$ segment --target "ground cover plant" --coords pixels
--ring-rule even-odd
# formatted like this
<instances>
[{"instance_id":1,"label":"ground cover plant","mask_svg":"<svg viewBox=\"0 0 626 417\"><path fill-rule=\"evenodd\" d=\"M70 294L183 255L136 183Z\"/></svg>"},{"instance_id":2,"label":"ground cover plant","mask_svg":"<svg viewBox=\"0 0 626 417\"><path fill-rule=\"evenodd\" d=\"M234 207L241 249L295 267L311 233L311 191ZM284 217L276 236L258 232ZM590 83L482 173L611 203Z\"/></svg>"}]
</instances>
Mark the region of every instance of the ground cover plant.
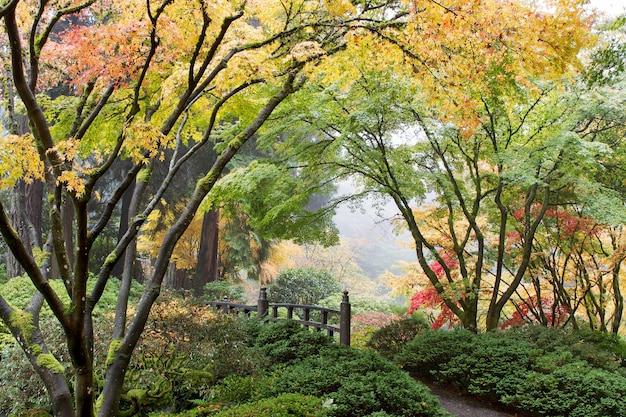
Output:
<instances>
[{"instance_id":1,"label":"ground cover plant","mask_svg":"<svg viewBox=\"0 0 626 417\"><path fill-rule=\"evenodd\" d=\"M525 326L502 331L477 334L465 330L441 331L428 330L419 334L411 341L407 342L395 360L418 377L431 379L440 384L450 384L476 395L540 416L583 416L587 417L626 416L626 369L624 365L625 344L618 336L594 331L568 330L537 326Z\"/></svg>"}]
</instances>

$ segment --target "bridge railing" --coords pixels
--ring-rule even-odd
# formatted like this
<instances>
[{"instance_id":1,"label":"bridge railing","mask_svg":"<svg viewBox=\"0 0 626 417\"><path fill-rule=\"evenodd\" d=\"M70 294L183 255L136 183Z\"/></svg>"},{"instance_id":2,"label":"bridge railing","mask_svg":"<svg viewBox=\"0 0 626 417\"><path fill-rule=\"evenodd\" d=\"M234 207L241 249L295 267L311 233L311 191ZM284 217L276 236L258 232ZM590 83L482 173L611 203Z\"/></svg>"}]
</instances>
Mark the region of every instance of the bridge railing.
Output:
<instances>
[{"instance_id":1,"label":"bridge railing","mask_svg":"<svg viewBox=\"0 0 626 417\"><path fill-rule=\"evenodd\" d=\"M257 305L251 305L229 302L226 296L222 301L215 301L210 304L216 308L227 314L242 314L249 315L253 312L257 313L258 317L267 319L271 321L290 320L295 320L299 322L304 326L308 328L313 328L319 331L325 330L329 336L333 337L338 333L340 344L350 346L351 306L349 300L348 291L344 291L342 301L339 309L333 309L319 306L285 303L270 303L267 298L267 289L263 286L260 291ZM285 318L279 313L286 311ZM336 321L331 318L338 317Z\"/></svg>"}]
</instances>

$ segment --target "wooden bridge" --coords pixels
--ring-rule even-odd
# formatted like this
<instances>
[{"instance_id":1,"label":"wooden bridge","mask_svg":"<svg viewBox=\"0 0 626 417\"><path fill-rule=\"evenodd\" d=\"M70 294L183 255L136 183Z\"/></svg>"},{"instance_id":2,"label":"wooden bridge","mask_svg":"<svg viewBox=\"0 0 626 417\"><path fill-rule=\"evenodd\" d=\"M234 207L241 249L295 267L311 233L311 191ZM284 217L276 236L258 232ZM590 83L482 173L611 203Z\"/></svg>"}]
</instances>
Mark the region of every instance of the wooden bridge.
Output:
<instances>
[{"instance_id":1,"label":"wooden bridge","mask_svg":"<svg viewBox=\"0 0 626 417\"><path fill-rule=\"evenodd\" d=\"M348 291L343 291L343 298L339 309L332 309L320 306L283 303L270 303L267 298L267 288L261 287L257 305L251 305L229 302L227 297L220 301L215 301L210 304L226 313L251 315L251 312L256 312L259 318L265 318L271 321L288 320L295 320L299 322L304 326L308 328L314 328L319 331L324 330L332 337L338 334L340 344L350 346L351 306L349 300ZM338 324L331 324L332 320L328 320L334 316L338 317ZM279 311L286 311L286 317L279 317ZM302 317L294 317L294 310L299 314L302 313ZM319 312L319 314L310 314L313 312ZM315 320L319 315L319 321Z\"/></svg>"}]
</instances>

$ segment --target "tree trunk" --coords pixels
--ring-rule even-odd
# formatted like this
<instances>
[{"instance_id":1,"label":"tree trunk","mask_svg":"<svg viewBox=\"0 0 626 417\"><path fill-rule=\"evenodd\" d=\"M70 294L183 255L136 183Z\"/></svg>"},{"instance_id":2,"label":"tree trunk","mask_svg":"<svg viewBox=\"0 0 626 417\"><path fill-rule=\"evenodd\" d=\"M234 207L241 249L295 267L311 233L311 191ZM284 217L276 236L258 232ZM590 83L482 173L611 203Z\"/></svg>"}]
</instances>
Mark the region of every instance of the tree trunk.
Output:
<instances>
[{"instance_id":1,"label":"tree trunk","mask_svg":"<svg viewBox=\"0 0 626 417\"><path fill-rule=\"evenodd\" d=\"M31 253L34 245L41 246L42 226L42 213L43 183L36 181L30 186L20 180L14 189L10 209L10 215L13 226L17 230L20 237ZM9 119L9 133L16 135L22 135L29 132L28 119L24 114L19 114L15 112L15 92L11 83L8 83L6 94L8 99L7 102L7 107ZM24 270L10 251L7 257L7 273L8 277L14 277L24 274ZM35 236L39 236L39 241L34 241L33 237L29 233L29 223ZM9 70L8 79L12 78Z\"/></svg>"},{"instance_id":2,"label":"tree trunk","mask_svg":"<svg viewBox=\"0 0 626 417\"><path fill-rule=\"evenodd\" d=\"M33 240L33 247L42 247L43 243L42 227L43 221L42 219L43 215L42 211L43 209L44 183L41 181L34 181L30 184L25 184L25 213L31 228L31 236Z\"/></svg>"},{"instance_id":3,"label":"tree trunk","mask_svg":"<svg viewBox=\"0 0 626 417\"><path fill-rule=\"evenodd\" d=\"M206 283L217 280L218 264L219 257L218 254L219 228L219 210L213 208L204 214L201 233L201 237L196 273L193 282L192 288L196 296L201 296L203 293L203 289Z\"/></svg>"},{"instance_id":4,"label":"tree trunk","mask_svg":"<svg viewBox=\"0 0 626 417\"><path fill-rule=\"evenodd\" d=\"M616 334L618 334L622 319L624 307L624 298L621 291L620 282L620 274L621 264L617 264L613 269L612 274L612 285L613 289L614 305L615 313L612 322L611 331Z\"/></svg>"},{"instance_id":5,"label":"tree trunk","mask_svg":"<svg viewBox=\"0 0 626 417\"><path fill-rule=\"evenodd\" d=\"M134 182L125 192L123 196L120 215L120 221L118 229L118 241L120 241L122 237L127 231L129 224L130 210L135 188ZM111 274L111 275L121 279L125 269L125 258L129 251L125 251L124 253L117 262Z\"/></svg>"},{"instance_id":6,"label":"tree trunk","mask_svg":"<svg viewBox=\"0 0 626 417\"><path fill-rule=\"evenodd\" d=\"M136 267L135 262L137 251L137 242L134 238L129 244L124 252L123 261L118 260L117 265L122 265L122 273L121 277L122 281L116 305L115 322L113 336L114 339L121 339L125 334L125 330L127 322L127 314L128 302L132 281ZM127 189L124 196L124 201L130 195L127 207L122 207L122 218L126 217L126 228L119 227L119 231L123 235L128 228L128 219L137 215L141 203L145 192L147 188L147 179L135 184ZM152 170L153 162L148 169Z\"/></svg>"},{"instance_id":7,"label":"tree trunk","mask_svg":"<svg viewBox=\"0 0 626 417\"><path fill-rule=\"evenodd\" d=\"M75 260L74 255L74 237L73 233L74 229L73 225L74 221L74 207L71 200L68 198L66 198L63 205L62 219L63 221L63 237L65 244L65 249L67 254L69 265L73 266Z\"/></svg>"},{"instance_id":8,"label":"tree trunk","mask_svg":"<svg viewBox=\"0 0 626 417\"><path fill-rule=\"evenodd\" d=\"M30 241L25 234L21 216L20 214L24 212L22 196L24 184L20 181L13 191L12 197L10 201L9 212L11 223L26 246L31 249L28 244ZM10 278L22 275L25 271L10 250L7 255L6 266L7 264L7 276Z\"/></svg>"}]
</instances>

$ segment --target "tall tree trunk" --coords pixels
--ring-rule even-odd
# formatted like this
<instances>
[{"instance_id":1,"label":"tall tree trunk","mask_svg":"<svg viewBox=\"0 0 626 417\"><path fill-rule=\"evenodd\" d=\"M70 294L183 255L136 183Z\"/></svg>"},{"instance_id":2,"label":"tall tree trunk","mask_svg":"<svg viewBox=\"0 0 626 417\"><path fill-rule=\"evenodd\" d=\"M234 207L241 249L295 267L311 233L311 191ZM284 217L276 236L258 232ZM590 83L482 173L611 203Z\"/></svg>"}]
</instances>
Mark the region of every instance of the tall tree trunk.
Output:
<instances>
[{"instance_id":1,"label":"tall tree trunk","mask_svg":"<svg viewBox=\"0 0 626 417\"><path fill-rule=\"evenodd\" d=\"M30 245L27 244L31 241L25 235L21 214L24 210L22 205L23 201L22 197L24 184L20 181L14 189L10 202L9 209L9 214L11 223L26 246L30 250ZM24 270L14 255L9 251L7 255L6 263L7 267L7 276L10 278L22 275Z\"/></svg>"},{"instance_id":2,"label":"tall tree trunk","mask_svg":"<svg viewBox=\"0 0 626 417\"><path fill-rule=\"evenodd\" d=\"M63 202L61 215L62 221L62 227L63 239L65 246L65 255L67 256L68 262L67 266L72 268L75 260L74 253L74 207L68 196ZM57 256L52 256L51 266L50 279L57 279L62 276L59 264L57 261Z\"/></svg>"},{"instance_id":3,"label":"tall tree trunk","mask_svg":"<svg viewBox=\"0 0 626 417\"><path fill-rule=\"evenodd\" d=\"M612 274L612 282L614 302L614 307L615 313L612 322L611 331L616 334L618 334L622 319L624 307L624 298L621 291L620 282L620 274L621 264L618 263L613 269Z\"/></svg>"},{"instance_id":4,"label":"tall tree trunk","mask_svg":"<svg viewBox=\"0 0 626 417\"><path fill-rule=\"evenodd\" d=\"M43 243L43 233L42 229L43 223L43 209L44 187L44 183L41 181L34 181L30 184L25 184L25 212L31 228L31 237L33 240L33 247L42 247Z\"/></svg>"},{"instance_id":5,"label":"tall tree trunk","mask_svg":"<svg viewBox=\"0 0 626 417\"><path fill-rule=\"evenodd\" d=\"M43 183L36 181L30 187L20 180L14 189L10 207L10 218L20 237L31 253L34 246L41 246L42 224L41 219L42 219L41 206L43 195ZM23 135L29 132L28 119L25 115L16 113L15 110L15 92L10 82L6 88L8 119L8 127L9 133L16 135ZM9 252L7 258L7 276L12 277L23 275L24 271L15 257ZM40 237L38 243L31 235L32 232ZM7 70L9 79L11 75L10 71ZM39 199L39 204L35 204L37 199ZM38 213L34 211L39 207ZM32 196L29 191L33 192Z\"/></svg>"},{"instance_id":6,"label":"tall tree trunk","mask_svg":"<svg viewBox=\"0 0 626 417\"><path fill-rule=\"evenodd\" d=\"M135 186L133 183L125 192L123 196L122 201L119 226L118 231L118 242L126 232L129 225L129 219L131 207ZM129 251L125 251L116 264L111 274L111 275L121 279L125 268L125 260L126 256ZM128 164L132 165L129 160Z\"/></svg>"},{"instance_id":7,"label":"tall tree trunk","mask_svg":"<svg viewBox=\"0 0 626 417\"><path fill-rule=\"evenodd\" d=\"M218 266L219 256L218 256L219 226L219 210L213 208L204 214L201 232L201 237L196 272L193 282L192 288L196 296L201 296L206 283L217 280Z\"/></svg>"},{"instance_id":8,"label":"tall tree trunk","mask_svg":"<svg viewBox=\"0 0 626 417\"><path fill-rule=\"evenodd\" d=\"M115 320L113 336L114 339L119 339L124 336L127 322L127 314L128 302L133 276L134 278L135 263L137 248L137 243L135 238L129 244L124 254L123 262L118 261L117 265L122 265L122 280L116 306ZM127 209L122 208L123 213L121 217L126 217L127 225L125 229L120 228L120 233L123 230L122 236L128 228L128 219L132 218L137 215L141 203L148 184L149 175L143 180L130 187L126 192L124 199L125 201L127 195L130 194L130 198ZM152 170L153 163L147 169Z\"/></svg>"},{"instance_id":9,"label":"tall tree trunk","mask_svg":"<svg viewBox=\"0 0 626 417\"><path fill-rule=\"evenodd\" d=\"M69 265L73 266L75 260L74 255L74 207L70 199L66 198L63 205L62 219L63 221L63 237L65 244L65 249L68 257Z\"/></svg>"}]
</instances>

